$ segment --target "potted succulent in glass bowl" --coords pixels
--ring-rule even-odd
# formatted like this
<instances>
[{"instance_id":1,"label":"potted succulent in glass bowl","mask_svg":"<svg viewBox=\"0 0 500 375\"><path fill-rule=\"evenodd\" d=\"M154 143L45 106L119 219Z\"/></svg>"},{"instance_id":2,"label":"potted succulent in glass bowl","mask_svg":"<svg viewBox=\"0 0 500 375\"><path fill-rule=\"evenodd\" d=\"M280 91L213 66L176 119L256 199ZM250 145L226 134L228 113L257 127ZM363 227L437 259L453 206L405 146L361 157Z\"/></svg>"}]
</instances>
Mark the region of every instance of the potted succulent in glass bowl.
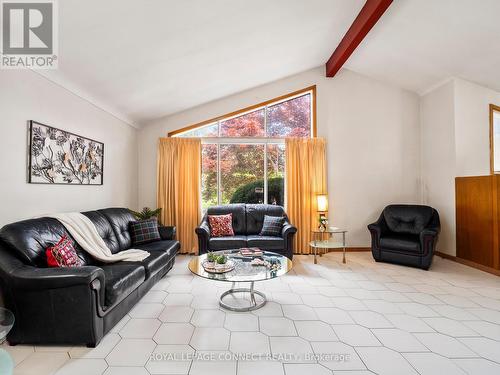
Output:
<instances>
[{"instance_id":1,"label":"potted succulent in glass bowl","mask_svg":"<svg viewBox=\"0 0 500 375\"><path fill-rule=\"evenodd\" d=\"M213 252L208 252L207 255L206 260L204 263L204 267L207 268L215 268L215 263L218 256Z\"/></svg>"},{"instance_id":2,"label":"potted succulent in glass bowl","mask_svg":"<svg viewBox=\"0 0 500 375\"><path fill-rule=\"evenodd\" d=\"M216 257L215 262L215 270L218 271L222 271L226 269L228 259L226 255L220 255Z\"/></svg>"}]
</instances>

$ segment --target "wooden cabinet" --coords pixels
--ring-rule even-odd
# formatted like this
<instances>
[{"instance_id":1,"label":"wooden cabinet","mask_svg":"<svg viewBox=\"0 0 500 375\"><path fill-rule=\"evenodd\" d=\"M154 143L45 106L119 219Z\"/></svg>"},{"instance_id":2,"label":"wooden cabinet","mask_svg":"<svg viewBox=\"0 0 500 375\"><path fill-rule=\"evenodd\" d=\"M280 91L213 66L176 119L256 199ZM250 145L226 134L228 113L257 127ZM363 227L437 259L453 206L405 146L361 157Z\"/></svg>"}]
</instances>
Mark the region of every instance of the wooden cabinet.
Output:
<instances>
[{"instance_id":1,"label":"wooden cabinet","mask_svg":"<svg viewBox=\"0 0 500 375\"><path fill-rule=\"evenodd\" d=\"M500 206L499 202L500 196L500 175L489 175L487 176L461 177L455 178L456 202L456 231L457 257L480 265L499 270L500 250L499 242L500 234Z\"/></svg>"}]
</instances>

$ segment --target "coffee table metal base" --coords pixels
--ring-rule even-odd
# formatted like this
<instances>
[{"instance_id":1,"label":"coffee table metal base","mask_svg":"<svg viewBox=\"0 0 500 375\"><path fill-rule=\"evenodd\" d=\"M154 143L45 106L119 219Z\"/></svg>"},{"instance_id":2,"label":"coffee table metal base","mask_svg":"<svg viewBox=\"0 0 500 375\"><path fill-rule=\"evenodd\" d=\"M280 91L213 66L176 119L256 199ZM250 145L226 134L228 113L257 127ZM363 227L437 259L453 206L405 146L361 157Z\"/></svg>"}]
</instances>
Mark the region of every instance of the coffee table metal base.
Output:
<instances>
[{"instance_id":1,"label":"coffee table metal base","mask_svg":"<svg viewBox=\"0 0 500 375\"><path fill-rule=\"evenodd\" d=\"M261 292L254 289L254 284L253 280L250 284L250 288L235 288L235 282L232 283L232 288L228 290L221 294L219 302L219 305L225 309L236 312L246 312L255 310L260 308L264 306L267 302L265 294ZM250 293L250 300L248 306L236 306L225 303L223 300L225 296L238 294L239 293ZM262 300L263 301L257 302L255 295L261 296Z\"/></svg>"}]
</instances>

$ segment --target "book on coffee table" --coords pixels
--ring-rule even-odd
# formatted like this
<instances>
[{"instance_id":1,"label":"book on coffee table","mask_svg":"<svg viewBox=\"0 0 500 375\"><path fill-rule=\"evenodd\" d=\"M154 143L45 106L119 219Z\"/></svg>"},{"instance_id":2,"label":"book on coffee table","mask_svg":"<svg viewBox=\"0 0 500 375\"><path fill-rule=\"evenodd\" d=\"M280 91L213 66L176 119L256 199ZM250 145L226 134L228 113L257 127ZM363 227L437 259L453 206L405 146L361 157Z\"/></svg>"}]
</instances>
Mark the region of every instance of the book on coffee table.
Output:
<instances>
[{"instance_id":1,"label":"book on coffee table","mask_svg":"<svg viewBox=\"0 0 500 375\"><path fill-rule=\"evenodd\" d=\"M242 248L240 249L240 253L242 256L255 257L259 257L263 255L263 251L261 249L257 248Z\"/></svg>"}]
</instances>

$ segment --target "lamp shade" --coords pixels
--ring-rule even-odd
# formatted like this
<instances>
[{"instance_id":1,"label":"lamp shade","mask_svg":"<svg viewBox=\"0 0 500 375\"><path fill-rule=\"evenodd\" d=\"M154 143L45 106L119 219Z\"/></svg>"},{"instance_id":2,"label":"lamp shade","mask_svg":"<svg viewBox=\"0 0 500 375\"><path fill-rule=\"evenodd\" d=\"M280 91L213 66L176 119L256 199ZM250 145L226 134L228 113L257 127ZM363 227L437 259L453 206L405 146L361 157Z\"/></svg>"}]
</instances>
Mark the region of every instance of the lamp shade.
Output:
<instances>
[{"instance_id":1,"label":"lamp shade","mask_svg":"<svg viewBox=\"0 0 500 375\"><path fill-rule=\"evenodd\" d=\"M317 195L317 210L320 212L324 212L328 211L328 196L324 194L319 194L321 195Z\"/></svg>"}]
</instances>

